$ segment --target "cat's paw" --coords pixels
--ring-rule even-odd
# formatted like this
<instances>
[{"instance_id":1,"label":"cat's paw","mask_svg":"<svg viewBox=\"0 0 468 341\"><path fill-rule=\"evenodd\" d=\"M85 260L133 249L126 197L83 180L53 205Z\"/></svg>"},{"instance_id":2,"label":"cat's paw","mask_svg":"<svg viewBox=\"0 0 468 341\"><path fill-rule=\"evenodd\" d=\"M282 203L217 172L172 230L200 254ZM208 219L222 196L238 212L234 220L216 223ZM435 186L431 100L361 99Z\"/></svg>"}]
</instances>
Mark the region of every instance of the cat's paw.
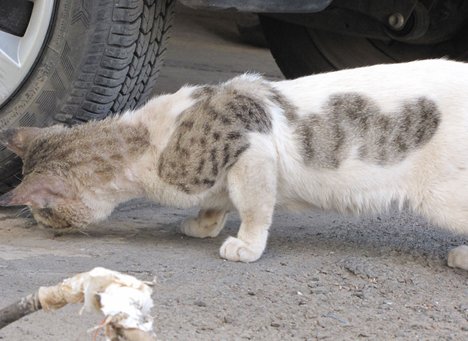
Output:
<instances>
[{"instance_id":1,"label":"cat's paw","mask_svg":"<svg viewBox=\"0 0 468 341\"><path fill-rule=\"evenodd\" d=\"M249 262L253 262L259 259L263 253L264 247L263 245L261 246L250 245L240 239L233 237L229 237L223 244L220 249L220 256L225 259L232 261Z\"/></svg>"},{"instance_id":2,"label":"cat's paw","mask_svg":"<svg viewBox=\"0 0 468 341\"><path fill-rule=\"evenodd\" d=\"M180 228L180 232L188 236L193 237L200 238L215 237L219 234L220 230L218 221L212 221L202 220L199 218L189 218L182 222Z\"/></svg>"},{"instance_id":3,"label":"cat's paw","mask_svg":"<svg viewBox=\"0 0 468 341\"><path fill-rule=\"evenodd\" d=\"M455 248L450 251L448 255L448 266L461 269L468 270L468 245L462 245L460 246Z\"/></svg>"}]
</instances>

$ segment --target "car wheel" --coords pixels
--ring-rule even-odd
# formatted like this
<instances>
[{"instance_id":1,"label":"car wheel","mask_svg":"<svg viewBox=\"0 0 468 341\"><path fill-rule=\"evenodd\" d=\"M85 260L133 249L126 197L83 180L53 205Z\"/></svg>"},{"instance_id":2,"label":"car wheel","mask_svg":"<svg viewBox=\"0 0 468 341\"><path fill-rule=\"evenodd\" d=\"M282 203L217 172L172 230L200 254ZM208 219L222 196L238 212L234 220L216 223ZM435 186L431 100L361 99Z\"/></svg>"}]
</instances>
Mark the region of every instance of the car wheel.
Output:
<instances>
[{"instance_id":1,"label":"car wheel","mask_svg":"<svg viewBox=\"0 0 468 341\"><path fill-rule=\"evenodd\" d=\"M59 123L70 125L103 118L109 115L132 109L145 102L151 94L161 65L174 8L175 0L39 0L29 1L3 0L0 12L0 48L0 129L18 126L43 126ZM0 193L10 189L16 182L20 160L2 146L0 152ZM31 4L22 7L21 3Z\"/></svg>"}]
</instances>

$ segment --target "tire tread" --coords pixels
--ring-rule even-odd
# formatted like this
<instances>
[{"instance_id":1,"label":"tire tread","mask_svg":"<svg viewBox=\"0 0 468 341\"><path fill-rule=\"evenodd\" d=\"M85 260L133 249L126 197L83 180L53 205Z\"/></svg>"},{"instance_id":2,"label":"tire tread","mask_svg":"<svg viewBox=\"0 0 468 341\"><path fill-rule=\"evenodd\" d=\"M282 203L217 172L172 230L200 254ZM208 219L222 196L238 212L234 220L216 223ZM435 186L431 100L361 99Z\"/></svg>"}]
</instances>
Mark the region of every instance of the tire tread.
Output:
<instances>
[{"instance_id":1,"label":"tire tread","mask_svg":"<svg viewBox=\"0 0 468 341\"><path fill-rule=\"evenodd\" d=\"M172 22L175 0L114 0L114 7L111 16L104 18L104 9L99 10L98 19L102 23L97 25L89 50L93 51L88 54L81 68L80 79L74 82L73 89L61 111L53 117L57 121L71 125L85 121L102 119L111 114L117 114L127 110L131 110L147 101L153 90L157 76L162 65L162 58L166 50L165 44ZM111 26L107 21L112 20ZM104 39L107 31L109 35Z\"/></svg>"}]
</instances>

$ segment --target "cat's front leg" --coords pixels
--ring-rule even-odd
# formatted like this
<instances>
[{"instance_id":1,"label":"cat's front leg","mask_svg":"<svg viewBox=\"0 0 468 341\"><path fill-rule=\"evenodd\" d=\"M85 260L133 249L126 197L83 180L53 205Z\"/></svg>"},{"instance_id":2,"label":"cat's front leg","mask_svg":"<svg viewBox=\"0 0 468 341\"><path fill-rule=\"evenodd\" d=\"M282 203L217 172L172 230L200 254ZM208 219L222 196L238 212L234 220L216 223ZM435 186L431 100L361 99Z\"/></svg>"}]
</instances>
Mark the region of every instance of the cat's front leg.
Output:
<instances>
[{"instance_id":1,"label":"cat's front leg","mask_svg":"<svg viewBox=\"0 0 468 341\"><path fill-rule=\"evenodd\" d=\"M273 158L253 152L247 151L231 169L228 175L228 182L230 198L240 215L241 223L237 238L233 237L229 237L223 244L220 250L220 256L230 261L252 262L258 260L261 256L266 246L269 228L271 224L276 198L276 166Z\"/></svg>"},{"instance_id":2,"label":"cat's front leg","mask_svg":"<svg viewBox=\"0 0 468 341\"><path fill-rule=\"evenodd\" d=\"M182 222L180 229L182 233L188 236L200 238L215 237L218 235L223 228L227 219L228 211L223 209L201 209L197 217L189 218Z\"/></svg>"}]
</instances>

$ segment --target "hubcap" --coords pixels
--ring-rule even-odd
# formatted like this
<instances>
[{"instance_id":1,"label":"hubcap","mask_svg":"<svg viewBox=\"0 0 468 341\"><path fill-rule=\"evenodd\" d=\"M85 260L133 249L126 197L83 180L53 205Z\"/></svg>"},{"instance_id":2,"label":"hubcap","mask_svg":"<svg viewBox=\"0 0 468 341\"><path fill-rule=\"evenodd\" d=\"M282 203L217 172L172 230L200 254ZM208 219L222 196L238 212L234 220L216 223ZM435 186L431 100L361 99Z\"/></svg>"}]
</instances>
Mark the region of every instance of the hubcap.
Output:
<instances>
[{"instance_id":1,"label":"hubcap","mask_svg":"<svg viewBox=\"0 0 468 341\"><path fill-rule=\"evenodd\" d=\"M55 0L35 0L30 19L25 34L21 37L2 31L0 31L0 107L13 94L28 75L42 49L52 18Z\"/></svg>"}]
</instances>

